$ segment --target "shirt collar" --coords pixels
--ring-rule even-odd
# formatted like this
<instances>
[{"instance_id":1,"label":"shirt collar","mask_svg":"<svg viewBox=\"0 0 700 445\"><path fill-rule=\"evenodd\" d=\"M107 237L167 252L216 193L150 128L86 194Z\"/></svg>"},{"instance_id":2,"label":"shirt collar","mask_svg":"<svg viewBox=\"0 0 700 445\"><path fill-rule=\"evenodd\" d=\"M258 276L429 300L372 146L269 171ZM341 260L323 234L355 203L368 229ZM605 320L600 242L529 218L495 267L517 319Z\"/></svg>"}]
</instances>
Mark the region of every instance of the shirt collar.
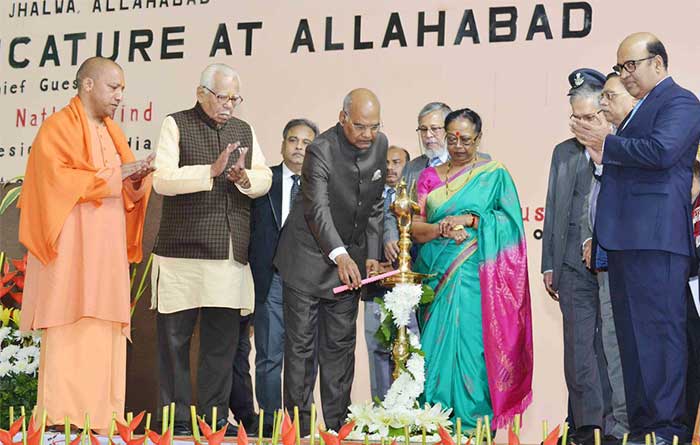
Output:
<instances>
[{"instance_id":1,"label":"shirt collar","mask_svg":"<svg viewBox=\"0 0 700 445\"><path fill-rule=\"evenodd\" d=\"M292 177L295 173L288 168L284 162L282 164L282 171L283 179L288 179Z\"/></svg>"}]
</instances>

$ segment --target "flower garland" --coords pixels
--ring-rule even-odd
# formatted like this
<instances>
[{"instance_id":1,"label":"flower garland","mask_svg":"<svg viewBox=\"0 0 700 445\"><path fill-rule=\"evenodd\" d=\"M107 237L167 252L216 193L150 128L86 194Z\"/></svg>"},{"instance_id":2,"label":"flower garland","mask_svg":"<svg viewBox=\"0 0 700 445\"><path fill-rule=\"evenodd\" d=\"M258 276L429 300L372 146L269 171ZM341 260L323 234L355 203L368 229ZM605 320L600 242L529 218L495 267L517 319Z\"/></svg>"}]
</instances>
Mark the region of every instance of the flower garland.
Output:
<instances>
[{"instance_id":1,"label":"flower garland","mask_svg":"<svg viewBox=\"0 0 700 445\"><path fill-rule=\"evenodd\" d=\"M8 326L0 327L0 378L17 374L26 374L35 376L39 366L39 347L40 339L38 335L30 333L26 334L21 334L18 330Z\"/></svg>"},{"instance_id":2,"label":"flower garland","mask_svg":"<svg viewBox=\"0 0 700 445\"><path fill-rule=\"evenodd\" d=\"M441 404L420 406L417 401L424 389L425 377L425 362L418 336L407 329L409 340L409 357L404 367L400 368L399 376L392 384L382 402L357 404L350 406L348 419L356 424L350 439L361 439L366 433L372 441L379 438L404 436L406 426L411 434L418 434L425 430L427 434L436 434L440 426L447 427L453 423L449 420L452 409L442 409ZM407 326L411 315L419 304L426 304L432 301L434 293L429 287L416 284L398 284L382 299L374 299L380 305L380 327L376 335L377 339L385 347L390 348L399 328Z\"/></svg>"}]
</instances>

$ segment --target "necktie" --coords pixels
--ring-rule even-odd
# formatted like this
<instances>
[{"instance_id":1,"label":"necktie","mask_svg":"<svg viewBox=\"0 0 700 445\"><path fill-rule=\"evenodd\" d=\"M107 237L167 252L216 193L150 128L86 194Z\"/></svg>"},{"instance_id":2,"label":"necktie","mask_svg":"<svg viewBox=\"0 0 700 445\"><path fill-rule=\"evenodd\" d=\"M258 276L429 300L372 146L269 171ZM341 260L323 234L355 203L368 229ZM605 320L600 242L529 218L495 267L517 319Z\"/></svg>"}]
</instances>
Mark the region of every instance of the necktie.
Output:
<instances>
[{"instance_id":1,"label":"necktie","mask_svg":"<svg viewBox=\"0 0 700 445\"><path fill-rule=\"evenodd\" d=\"M394 188L388 188L386 192L386 196L385 199L388 200L389 203L393 203L395 199L395 194L396 192Z\"/></svg>"},{"instance_id":2,"label":"necktie","mask_svg":"<svg viewBox=\"0 0 700 445\"><path fill-rule=\"evenodd\" d=\"M291 211L291 209L294 203L295 198L299 191L300 187L300 176L295 174L292 177L293 183L291 188L290 199L289 207Z\"/></svg>"}]
</instances>

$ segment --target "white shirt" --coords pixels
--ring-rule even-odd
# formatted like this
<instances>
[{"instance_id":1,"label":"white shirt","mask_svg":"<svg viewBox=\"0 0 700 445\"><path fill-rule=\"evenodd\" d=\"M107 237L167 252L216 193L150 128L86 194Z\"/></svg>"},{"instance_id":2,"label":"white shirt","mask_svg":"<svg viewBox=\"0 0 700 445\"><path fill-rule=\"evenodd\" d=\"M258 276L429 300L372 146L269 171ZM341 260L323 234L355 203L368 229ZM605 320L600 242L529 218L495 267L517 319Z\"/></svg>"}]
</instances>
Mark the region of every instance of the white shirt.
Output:
<instances>
[{"instance_id":1,"label":"white shirt","mask_svg":"<svg viewBox=\"0 0 700 445\"><path fill-rule=\"evenodd\" d=\"M292 176L296 173L292 172L283 162L282 167L282 210L281 225L285 225L284 224L290 212L290 203L291 191L294 181Z\"/></svg>"}]
</instances>

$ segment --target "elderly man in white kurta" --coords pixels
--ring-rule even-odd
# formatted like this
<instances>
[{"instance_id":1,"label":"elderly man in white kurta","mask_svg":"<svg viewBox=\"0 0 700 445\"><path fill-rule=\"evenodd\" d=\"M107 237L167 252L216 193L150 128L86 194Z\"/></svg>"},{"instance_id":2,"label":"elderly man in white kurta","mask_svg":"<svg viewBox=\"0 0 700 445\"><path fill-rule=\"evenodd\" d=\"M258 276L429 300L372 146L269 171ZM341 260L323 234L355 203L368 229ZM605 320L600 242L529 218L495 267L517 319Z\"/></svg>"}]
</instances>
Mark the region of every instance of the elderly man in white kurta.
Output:
<instances>
[{"instance_id":1,"label":"elderly man in white kurta","mask_svg":"<svg viewBox=\"0 0 700 445\"><path fill-rule=\"evenodd\" d=\"M157 148L153 189L164 196L160 228L156 242L152 276L154 301L152 306L158 310L158 324L161 404L176 403L175 435L190 435L189 407L193 401L190 380L190 341L196 321L200 316L200 341L197 379L198 411L209 416L215 406L220 414L217 428L226 425L232 379L231 365L238 342L239 317L254 310L254 286L248 260L251 199L264 195L270 189L272 176L251 125L232 116L234 108L242 101L239 75L224 64L213 64L204 70L197 91L197 103L193 108L172 114L164 120ZM235 428L229 427L228 434L234 434Z\"/></svg>"}]
</instances>

